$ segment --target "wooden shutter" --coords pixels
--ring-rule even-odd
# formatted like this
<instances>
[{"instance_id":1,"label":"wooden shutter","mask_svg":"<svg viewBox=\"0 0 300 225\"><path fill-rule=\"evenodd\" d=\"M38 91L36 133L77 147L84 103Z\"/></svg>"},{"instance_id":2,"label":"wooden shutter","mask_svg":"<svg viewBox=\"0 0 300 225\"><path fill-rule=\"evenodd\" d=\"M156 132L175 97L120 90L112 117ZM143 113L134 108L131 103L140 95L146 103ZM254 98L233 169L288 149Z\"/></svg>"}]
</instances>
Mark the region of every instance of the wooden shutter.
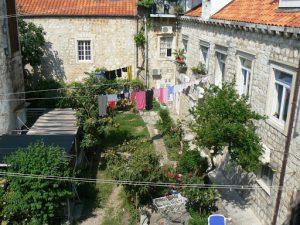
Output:
<instances>
[{"instance_id":1,"label":"wooden shutter","mask_svg":"<svg viewBox=\"0 0 300 225\"><path fill-rule=\"evenodd\" d=\"M17 21L16 12L16 5L15 0L6 0L6 5L8 20L7 18L8 24L9 34L10 46L11 52L12 54L18 51L19 51L19 42Z\"/></svg>"}]
</instances>

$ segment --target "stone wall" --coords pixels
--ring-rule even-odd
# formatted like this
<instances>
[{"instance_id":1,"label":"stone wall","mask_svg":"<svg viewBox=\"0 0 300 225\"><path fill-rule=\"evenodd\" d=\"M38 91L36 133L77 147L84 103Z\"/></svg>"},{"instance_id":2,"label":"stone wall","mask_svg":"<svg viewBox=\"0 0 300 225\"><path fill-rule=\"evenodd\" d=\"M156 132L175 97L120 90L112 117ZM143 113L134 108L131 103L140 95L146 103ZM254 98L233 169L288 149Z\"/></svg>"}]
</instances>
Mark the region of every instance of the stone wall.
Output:
<instances>
[{"instance_id":1,"label":"stone wall","mask_svg":"<svg viewBox=\"0 0 300 225\"><path fill-rule=\"evenodd\" d=\"M250 32L208 24L204 24L187 19L181 19L181 26L182 28L180 38L184 35L188 40L187 62L188 68L195 66L201 61L201 53L199 45L200 40L209 43L209 59L208 72L210 83L214 83L217 64L216 57L216 49L225 50L227 54L224 81L231 81L236 78L238 71L238 61L240 55L249 55L253 58L253 62L250 91L250 102L254 110L260 114L269 116L267 108L270 100L269 88L270 78L272 71L272 66L279 66L283 68L287 68L295 72L300 58L300 40L293 37L285 37L254 32ZM271 119L267 119L266 122L260 122L257 124L258 128L258 132L261 137L264 144L271 149L271 154L270 167L275 170L273 181L273 186L278 186L283 154L286 138L286 131L287 125L283 128L278 127ZM277 188L271 188L269 194L262 189L253 191L251 195L251 204L254 211L264 224L269 224L273 216L275 203L277 194ZM280 209L278 224L282 224L291 210L291 199L293 199L293 188L299 187L299 181L291 177L299 173L299 160L289 158L286 182L286 186L292 189L284 192ZM291 151L295 153L299 148L294 138ZM186 75L192 77L192 73L189 68ZM185 102L181 107L186 107L189 105ZM179 45L183 46L180 39ZM292 80L295 81L295 75Z\"/></svg>"},{"instance_id":2,"label":"stone wall","mask_svg":"<svg viewBox=\"0 0 300 225\"><path fill-rule=\"evenodd\" d=\"M110 17L31 17L25 19L43 27L46 33L45 37L47 42L46 53L43 62L42 72L44 75L49 74L58 79L63 79L69 82L75 81L79 81L85 76L83 72L88 72L101 67L111 70L129 66L133 66L133 74L136 75L136 54L137 50L134 40L134 36L137 32L137 19L133 17L132 18ZM77 40L91 40L92 60L84 62L78 61Z\"/></svg>"},{"instance_id":3,"label":"stone wall","mask_svg":"<svg viewBox=\"0 0 300 225\"><path fill-rule=\"evenodd\" d=\"M173 53L175 49L177 49L178 38L177 34L176 21L174 18L151 18L150 25L151 23L150 29L148 34L149 48L148 54L149 64L149 69L150 87L157 87L155 88L163 87L170 84L175 84L176 68L174 62L174 57ZM164 58L160 57L160 38L164 37L168 37L173 38L172 45L172 56L168 58ZM172 28L173 31L164 33L162 31L162 26L167 26ZM161 69L161 76L153 76L153 69Z\"/></svg>"},{"instance_id":4,"label":"stone wall","mask_svg":"<svg viewBox=\"0 0 300 225\"><path fill-rule=\"evenodd\" d=\"M7 95L10 93L20 92L24 91L24 85L22 65L21 56L20 51L13 54L10 53L8 48L9 44L7 22L7 20L3 19L0 22L0 26L1 28L5 27L7 29L0 29L0 135L5 134L16 128L17 122L17 118L18 110L20 111L24 106L24 101L20 101L14 100L20 98L24 98L24 94ZM4 1L0 0L0 16L5 17L6 15ZM23 116L20 113L19 116Z\"/></svg>"}]
</instances>

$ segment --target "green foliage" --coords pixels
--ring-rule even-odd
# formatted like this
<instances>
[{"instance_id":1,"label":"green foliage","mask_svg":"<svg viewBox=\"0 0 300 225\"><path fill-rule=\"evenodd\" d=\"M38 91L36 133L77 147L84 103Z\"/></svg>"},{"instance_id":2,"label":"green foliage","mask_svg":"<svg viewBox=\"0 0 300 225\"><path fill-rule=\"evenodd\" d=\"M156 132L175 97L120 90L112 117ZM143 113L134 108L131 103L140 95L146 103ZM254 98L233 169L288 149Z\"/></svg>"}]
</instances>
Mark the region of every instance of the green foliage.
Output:
<instances>
[{"instance_id":1,"label":"green foliage","mask_svg":"<svg viewBox=\"0 0 300 225\"><path fill-rule=\"evenodd\" d=\"M72 108L76 109L76 114L78 123L82 129L83 133L83 138L81 143L81 147L85 148L89 148L93 147L100 146L101 142L101 138L104 138L106 128L113 124L113 120L112 117L114 113L113 111L108 111L108 115L104 117L99 117L99 114L97 100L97 96L102 94L111 93L117 93L119 86L115 81L108 80L104 78L100 78L96 77L94 71L82 82L76 82L71 84L72 90L68 92L68 101Z\"/></svg>"},{"instance_id":2,"label":"green foliage","mask_svg":"<svg viewBox=\"0 0 300 225\"><path fill-rule=\"evenodd\" d=\"M183 173L190 173L190 172L197 176L201 176L205 173L208 168L208 164L207 159L201 156L199 151L195 150L190 150L188 151L184 151L182 155L179 160L179 170Z\"/></svg>"},{"instance_id":3,"label":"green foliage","mask_svg":"<svg viewBox=\"0 0 300 225\"><path fill-rule=\"evenodd\" d=\"M178 4L177 3L174 7L174 12L177 14L183 14L184 13L184 9L182 5Z\"/></svg>"},{"instance_id":4,"label":"green foliage","mask_svg":"<svg viewBox=\"0 0 300 225\"><path fill-rule=\"evenodd\" d=\"M44 39L45 34L44 30L41 26L37 26L33 23L24 21L22 17L18 17L18 21L20 37L20 41L22 56L23 65L25 68L25 65L30 64L32 67L37 66L41 64L41 59L44 54L43 47L45 44L45 37Z\"/></svg>"},{"instance_id":5,"label":"green foliage","mask_svg":"<svg viewBox=\"0 0 300 225\"><path fill-rule=\"evenodd\" d=\"M151 144L147 140L141 139L132 140L121 145L116 148L107 151L106 155L107 163L107 169L115 179L120 180L140 181L149 182L157 182L161 179L162 175L159 164L159 158L156 154ZM151 186L146 185L144 186L132 186L128 185L124 187L126 192L131 196L135 196L136 192L140 200L149 200L149 194L151 197Z\"/></svg>"},{"instance_id":6,"label":"green foliage","mask_svg":"<svg viewBox=\"0 0 300 225\"><path fill-rule=\"evenodd\" d=\"M63 216L61 214L68 198L72 197L71 183L65 181L22 178L18 177L6 177L9 185L2 199L2 206L1 217L12 224L55 224L54 219L59 216ZM64 151L58 147L48 146L41 142L38 143L32 144L27 149L19 149L17 152L6 158L6 163L10 165L8 168L8 172L31 174L50 176L57 176L66 177L71 176L71 170L69 161L66 158Z\"/></svg>"},{"instance_id":7,"label":"green foliage","mask_svg":"<svg viewBox=\"0 0 300 225\"><path fill-rule=\"evenodd\" d=\"M66 89L67 85L62 81L58 81L53 79L43 79L43 78L36 80L31 80L32 77L28 77L29 81L28 79L30 85L26 85L26 91L29 93L26 93L26 98L29 103L30 101L30 106L28 107L35 108L46 108L69 107L68 102L62 97L66 97ZM36 90L48 90L50 91L34 92L30 92ZM32 98L42 98L37 101L38 100L29 100ZM59 90L52 90L52 91L48 89L61 89ZM44 98L53 98L51 99L42 99Z\"/></svg>"},{"instance_id":8,"label":"green foliage","mask_svg":"<svg viewBox=\"0 0 300 225\"><path fill-rule=\"evenodd\" d=\"M192 67L191 69L193 73L193 74L206 75L207 73L206 69L205 64L204 64L200 62L197 67Z\"/></svg>"},{"instance_id":9,"label":"green foliage","mask_svg":"<svg viewBox=\"0 0 300 225\"><path fill-rule=\"evenodd\" d=\"M234 83L224 83L222 89L213 85L205 89L204 96L191 111L195 121L191 124L191 128L195 134L195 143L200 147L206 148L213 151L212 156L214 156L221 153L225 147L227 147L232 160L237 162L245 171L254 171L261 165L259 158L262 153L262 147L260 138L256 133L256 128L253 121L263 119L264 117L251 110L251 108L246 97L238 95Z\"/></svg>"},{"instance_id":10,"label":"green foliage","mask_svg":"<svg viewBox=\"0 0 300 225\"><path fill-rule=\"evenodd\" d=\"M174 122L170 115L168 110L166 109L160 109L159 114L161 119L157 122L157 126L163 136L165 145L168 149L168 156L173 160L177 160L179 157L178 151L182 150L183 144L183 130L182 125L180 121L177 121L177 123Z\"/></svg>"},{"instance_id":11,"label":"green foliage","mask_svg":"<svg viewBox=\"0 0 300 225\"><path fill-rule=\"evenodd\" d=\"M184 188L182 192L182 195L189 199L188 200L187 206L189 210L193 210L202 213L208 213L212 211L215 205L216 199L216 192L214 189L210 188L205 188L193 187L194 188L189 187L188 188ZM184 179L184 183L191 184L204 184L204 182L201 178L194 176L192 177L187 177Z\"/></svg>"},{"instance_id":12,"label":"green foliage","mask_svg":"<svg viewBox=\"0 0 300 225\"><path fill-rule=\"evenodd\" d=\"M207 225L208 223L208 219L209 215L207 214L205 214L193 211L190 211L191 219L189 221L189 225Z\"/></svg>"},{"instance_id":13,"label":"green foliage","mask_svg":"<svg viewBox=\"0 0 300 225\"><path fill-rule=\"evenodd\" d=\"M137 5L141 7L143 7L149 9L155 4L155 1L153 0L138 0Z\"/></svg>"},{"instance_id":14,"label":"green foliage","mask_svg":"<svg viewBox=\"0 0 300 225\"><path fill-rule=\"evenodd\" d=\"M183 49L175 49L173 54L174 54L176 60L179 59L185 60L183 59L187 58L185 56L185 50Z\"/></svg>"},{"instance_id":15,"label":"green foliage","mask_svg":"<svg viewBox=\"0 0 300 225\"><path fill-rule=\"evenodd\" d=\"M143 46L144 45L146 40L145 37L143 30L139 31L136 35L135 33L134 38L135 43L139 46Z\"/></svg>"}]
</instances>

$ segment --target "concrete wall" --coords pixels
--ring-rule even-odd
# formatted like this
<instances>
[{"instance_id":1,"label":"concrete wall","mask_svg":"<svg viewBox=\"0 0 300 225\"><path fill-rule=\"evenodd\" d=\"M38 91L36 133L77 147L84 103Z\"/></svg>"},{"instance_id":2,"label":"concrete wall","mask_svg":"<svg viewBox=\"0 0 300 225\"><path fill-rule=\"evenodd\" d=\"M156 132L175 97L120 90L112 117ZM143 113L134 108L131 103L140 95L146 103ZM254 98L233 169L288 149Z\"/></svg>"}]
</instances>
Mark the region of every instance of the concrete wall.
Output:
<instances>
[{"instance_id":1,"label":"concrete wall","mask_svg":"<svg viewBox=\"0 0 300 225\"><path fill-rule=\"evenodd\" d=\"M136 75L136 46L134 40L134 36L137 31L137 22L136 18L102 17L78 17L74 18L70 17L35 17L33 18L26 18L26 21L30 21L43 27L46 33L47 48L42 69L44 75L48 74L58 79L63 79L69 82L75 81L79 81L85 76L83 72L88 72L96 68L104 67L109 70L112 70L132 65L134 73ZM77 40L91 40L92 46L92 60L88 62L79 62L77 58Z\"/></svg>"},{"instance_id":2,"label":"concrete wall","mask_svg":"<svg viewBox=\"0 0 300 225\"><path fill-rule=\"evenodd\" d=\"M188 45L187 60L188 68L195 66L201 61L199 41L205 41L210 44L209 53L209 65L208 72L210 83L214 83L215 77L215 70L217 65L216 56L216 49L222 50L226 51L227 56L226 60L225 77L225 81L231 81L238 75L238 61L240 55L250 55L253 59L253 64L250 91L250 102L253 109L260 114L270 116L268 113L268 107L271 96L269 90L270 84L270 77L272 76L273 66L277 66L288 69L293 72L293 87L295 80L295 75L300 57L300 39L290 38L275 35L271 35L254 32L250 32L217 26L204 24L193 21L185 20L181 20L182 34L188 36ZM273 186L278 186L286 137L286 131L287 125L283 128L278 127L270 118L265 121L258 124L258 132L261 137L264 144L271 149L271 156L270 165L275 171L273 181ZM264 224L270 224L273 214L277 192L277 188L271 188L269 193L263 189L254 191L251 194L250 203L254 211ZM282 224L289 214L295 193L294 189L300 185L300 181L295 176L300 172L299 167L299 160L294 157L290 157L288 166L287 177L285 185L291 189L284 191L278 222L278 224ZM296 141L300 143L297 136L293 141L291 152L299 156L299 144L297 146ZM186 74L192 77L190 68ZM187 107L187 104L180 107ZM229 181L235 183L238 181Z\"/></svg>"},{"instance_id":3,"label":"concrete wall","mask_svg":"<svg viewBox=\"0 0 300 225\"><path fill-rule=\"evenodd\" d=\"M9 54L9 42L8 35L7 20L1 18L0 23L1 30L0 28L0 135L10 132L12 129L16 129L17 121L16 117L18 113L17 110L24 108L24 101L16 101L11 99L24 98L23 94L7 95L8 93L12 93L24 91L24 85L22 65L21 56L20 51L13 54ZM0 16L5 18L6 14L4 1L0 0Z\"/></svg>"}]
</instances>

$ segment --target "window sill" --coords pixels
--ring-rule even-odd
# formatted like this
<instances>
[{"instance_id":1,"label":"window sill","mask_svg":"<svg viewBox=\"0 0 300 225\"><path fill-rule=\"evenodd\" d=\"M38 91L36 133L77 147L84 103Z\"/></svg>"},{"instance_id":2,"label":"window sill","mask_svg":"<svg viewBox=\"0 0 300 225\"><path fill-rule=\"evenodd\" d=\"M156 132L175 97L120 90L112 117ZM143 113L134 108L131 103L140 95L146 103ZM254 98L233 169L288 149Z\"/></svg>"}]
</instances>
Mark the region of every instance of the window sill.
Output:
<instances>
[{"instance_id":1,"label":"window sill","mask_svg":"<svg viewBox=\"0 0 300 225\"><path fill-rule=\"evenodd\" d=\"M77 64L86 64L93 63L93 60L77 60Z\"/></svg>"},{"instance_id":2,"label":"window sill","mask_svg":"<svg viewBox=\"0 0 300 225\"><path fill-rule=\"evenodd\" d=\"M172 58L158 58L158 60L163 61L170 61L171 62L175 60Z\"/></svg>"},{"instance_id":3,"label":"window sill","mask_svg":"<svg viewBox=\"0 0 300 225\"><path fill-rule=\"evenodd\" d=\"M259 179L256 180L256 181L261 188L270 196L271 195L271 191L269 186L267 186L263 180Z\"/></svg>"},{"instance_id":4,"label":"window sill","mask_svg":"<svg viewBox=\"0 0 300 225\"><path fill-rule=\"evenodd\" d=\"M271 116L266 120L267 124L268 124L281 133L286 136L287 134L287 129L286 131L285 126L286 122L285 124L281 123L278 119L273 117L274 116Z\"/></svg>"}]
</instances>

